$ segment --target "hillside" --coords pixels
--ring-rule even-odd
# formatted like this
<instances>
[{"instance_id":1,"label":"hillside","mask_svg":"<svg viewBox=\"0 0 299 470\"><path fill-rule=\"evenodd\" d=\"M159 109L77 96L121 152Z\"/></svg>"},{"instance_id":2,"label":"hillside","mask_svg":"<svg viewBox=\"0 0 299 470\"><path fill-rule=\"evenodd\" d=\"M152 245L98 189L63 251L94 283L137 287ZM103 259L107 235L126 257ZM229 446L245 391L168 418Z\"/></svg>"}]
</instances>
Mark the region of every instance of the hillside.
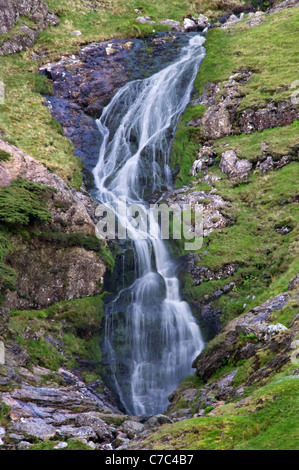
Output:
<instances>
[{"instance_id":1,"label":"hillside","mask_svg":"<svg viewBox=\"0 0 299 470\"><path fill-rule=\"evenodd\" d=\"M280 2L202 0L193 2L113 0L109 1L61 0L27 0L26 5L0 0L0 81L6 86L0 102L0 341L5 348L5 357L0 369L0 448L15 449L109 449L111 442L114 449L187 450L298 450L298 376L299 304L298 209L299 150L298 53L299 3L295 0ZM95 120L117 91L132 79L143 79L155 71L158 63L170 64L181 47L180 36L184 37L184 17L206 15L210 24L205 43L206 55L195 80L191 101L180 118L171 146L170 163L175 186L157 194L168 204L202 204L204 240L201 250L185 252L181 243L174 241L169 247L180 267L181 296L190 306L203 334L205 348L193 362L194 375L187 377L169 397L169 408L157 417L127 416L115 391L111 391L101 345L105 329L105 305L121 284L133 282L134 256L127 249L125 266L123 246L96 238L97 219L91 172L97 160L99 144Z\"/></svg>"}]
</instances>

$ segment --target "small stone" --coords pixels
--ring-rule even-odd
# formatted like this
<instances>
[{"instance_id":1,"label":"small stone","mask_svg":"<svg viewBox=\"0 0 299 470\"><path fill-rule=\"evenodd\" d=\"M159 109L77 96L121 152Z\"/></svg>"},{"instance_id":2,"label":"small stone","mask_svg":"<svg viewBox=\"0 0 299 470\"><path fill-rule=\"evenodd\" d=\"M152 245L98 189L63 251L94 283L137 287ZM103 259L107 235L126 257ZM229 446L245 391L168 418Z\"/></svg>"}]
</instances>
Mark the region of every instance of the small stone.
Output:
<instances>
[{"instance_id":1,"label":"small stone","mask_svg":"<svg viewBox=\"0 0 299 470\"><path fill-rule=\"evenodd\" d=\"M155 24L155 21L151 21L151 17L140 17L136 18L136 21L142 24Z\"/></svg>"},{"instance_id":2,"label":"small stone","mask_svg":"<svg viewBox=\"0 0 299 470\"><path fill-rule=\"evenodd\" d=\"M76 30L70 33L72 34L70 35L75 36L81 36L82 34L82 32L78 30Z\"/></svg>"}]
</instances>

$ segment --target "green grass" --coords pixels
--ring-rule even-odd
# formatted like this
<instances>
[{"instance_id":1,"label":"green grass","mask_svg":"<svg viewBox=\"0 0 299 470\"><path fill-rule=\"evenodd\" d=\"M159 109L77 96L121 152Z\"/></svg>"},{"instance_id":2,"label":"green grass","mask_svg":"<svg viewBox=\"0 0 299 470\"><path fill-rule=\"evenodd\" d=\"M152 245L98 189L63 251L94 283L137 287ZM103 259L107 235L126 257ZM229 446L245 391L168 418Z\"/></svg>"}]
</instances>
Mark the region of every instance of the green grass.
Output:
<instances>
[{"instance_id":1,"label":"green grass","mask_svg":"<svg viewBox=\"0 0 299 470\"><path fill-rule=\"evenodd\" d=\"M283 127L279 127L271 129L265 129L264 131L256 133L231 136L220 139L215 142L215 150L219 155L226 150L234 150L237 154L239 158L243 158L255 163L264 158L261 146L264 142L267 147L267 153L273 157L274 161L279 160L282 156L289 155L296 159L299 148L298 137L299 128L298 121L294 121L292 125Z\"/></svg>"},{"instance_id":2,"label":"green grass","mask_svg":"<svg viewBox=\"0 0 299 470\"><path fill-rule=\"evenodd\" d=\"M228 31L223 29L213 28L207 34L207 40L205 44L206 55L195 81L194 88L194 98L200 95L208 82L218 83L228 80L232 74L241 71L252 71L253 73L248 82L242 88L243 98L238 106L237 113L252 107L263 107L271 101L279 102L290 98L294 90L291 86L297 79L299 48L296 38L299 25L299 7L273 15L268 16L263 24L250 29L246 24L246 19ZM224 149L234 149L240 157L255 162L261 159L262 155L261 144L266 141L269 151L275 160L284 155L298 156L298 122L296 121L291 125L284 128L267 129L260 133L226 137L215 142L215 150L220 156ZM179 188L196 179L190 178L189 174L192 164L196 160L200 141L202 141L202 127L192 128L185 126L191 119L200 117L204 111L203 107L190 105L180 120L174 141L171 159L172 165L180 164L180 172L177 177L176 183ZM221 89L217 98L221 96Z\"/></svg>"},{"instance_id":3,"label":"green grass","mask_svg":"<svg viewBox=\"0 0 299 470\"><path fill-rule=\"evenodd\" d=\"M81 173L82 167L79 158L73 155L73 144L61 134L61 129L54 127L50 112L45 106L45 101L41 94L53 94L52 83L44 78L38 78L38 68L45 63L58 60L64 55L76 54L80 48L89 43L117 38L131 38L147 36L155 32L169 30L168 26L160 25L158 21L170 18L181 21L189 13L194 14L208 10L214 15L243 3L242 0L226 2L219 0L196 1L195 2L172 0L168 2L138 0L109 0L101 2L101 8L95 10L89 7L87 2L79 0L48 0L49 9L59 18L60 24L56 27L52 26L41 32L34 46L27 51L9 56L0 57L0 78L6 85L5 105L0 105L0 130L4 135L4 139L17 146L41 162L64 179L70 185L79 189L82 183ZM155 25L143 25L135 21L141 15L151 16L156 23ZM80 30L83 34L78 37L70 35L73 30ZM40 57L36 60L32 59L33 52ZM10 34L0 37L0 41L7 39ZM143 12L140 14L133 11L137 8ZM27 24L28 20L22 17L22 22ZM33 27L32 21L28 26Z\"/></svg>"},{"instance_id":4,"label":"green grass","mask_svg":"<svg viewBox=\"0 0 299 470\"><path fill-rule=\"evenodd\" d=\"M206 46L207 54L196 81L196 89L200 92L208 81L217 83L228 79L231 74L243 70L250 70L254 72L247 84L242 89L246 95L239 105L239 111L255 105L264 105L270 100L281 101L290 97L294 90L290 86L297 78L299 45L295 35L299 25L299 10L296 8L292 10L286 10L278 14L266 16L264 24L251 28L246 25L246 19L228 32L221 29L213 29L208 32ZM284 53L287 49L288 54Z\"/></svg>"},{"instance_id":5,"label":"green grass","mask_svg":"<svg viewBox=\"0 0 299 470\"><path fill-rule=\"evenodd\" d=\"M233 404L225 405L217 409L217 413L222 416L213 416L209 414L207 417L195 418L170 425L165 425L157 432L142 443L142 448L154 450L299 450L299 426L298 415L299 409L298 376L293 378L284 377L280 382L276 379L267 385L253 392L248 401L247 406L237 407ZM209 412L213 414L214 410Z\"/></svg>"}]
</instances>

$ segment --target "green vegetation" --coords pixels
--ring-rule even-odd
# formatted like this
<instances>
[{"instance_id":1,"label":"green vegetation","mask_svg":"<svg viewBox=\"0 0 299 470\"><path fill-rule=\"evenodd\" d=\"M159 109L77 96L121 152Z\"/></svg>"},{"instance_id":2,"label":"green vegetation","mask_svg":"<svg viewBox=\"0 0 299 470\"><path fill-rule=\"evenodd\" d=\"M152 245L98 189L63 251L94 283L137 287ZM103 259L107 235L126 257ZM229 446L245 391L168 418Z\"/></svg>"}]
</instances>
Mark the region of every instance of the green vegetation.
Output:
<instances>
[{"instance_id":1,"label":"green vegetation","mask_svg":"<svg viewBox=\"0 0 299 470\"><path fill-rule=\"evenodd\" d=\"M27 235L25 227L33 226L34 223L38 222L46 225L51 219L51 214L45 207L47 200L52 193L53 189L37 183L19 179L13 181L9 187L4 187L0 188L0 290L1 294L0 299L0 304L3 299L3 295L7 289L14 289L16 277L16 272L4 263L4 258L7 253L13 251L14 247L11 241L11 235L14 233L22 233Z\"/></svg>"},{"instance_id":2,"label":"green vegetation","mask_svg":"<svg viewBox=\"0 0 299 470\"><path fill-rule=\"evenodd\" d=\"M76 451L76 450L80 451L93 450L91 447L83 443L82 441L74 439L72 439L67 441L68 446L60 450L72 451ZM45 441L31 446L26 450L34 451L38 450L36 451L54 450L55 446L60 443L58 442L60 441L55 441L45 440Z\"/></svg>"},{"instance_id":3,"label":"green vegetation","mask_svg":"<svg viewBox=\"0 0 299 470\"><path fill-rule=\"evenodd\" d=\"M8 161L10 158L10 154L8 152L1 150L0 151L0 161Z\"/></svg>"}]
</instances>

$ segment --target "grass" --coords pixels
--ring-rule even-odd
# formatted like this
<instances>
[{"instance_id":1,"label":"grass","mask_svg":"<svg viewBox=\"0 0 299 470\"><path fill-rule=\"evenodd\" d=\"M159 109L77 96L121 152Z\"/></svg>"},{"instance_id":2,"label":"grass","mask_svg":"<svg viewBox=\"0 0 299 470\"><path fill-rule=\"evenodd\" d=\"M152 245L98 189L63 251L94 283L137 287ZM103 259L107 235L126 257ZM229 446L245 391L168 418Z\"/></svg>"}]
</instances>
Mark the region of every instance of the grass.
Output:
<instances>
[{"instance_id":1,"label":"grass","mask_svg":"<svg viewBox=\"0 0 299 470\"><path fill-rule=\"evenodd\" d=\"M242 88L243 98L236 109L238 114L246 109L254 107L263 107L268 103L289 100L294 91L292 85L297 79L299 48L296 38L299 25L299 9L295 8L277 14L266 16L264 24L251 28L247 27L246 18L229 31L218 28L211 29L207 34L207 40L205 44L206 55L195 81L194 88L194 98L200 95L208 82L218 83L228 80L232 74L241 71L253 71L250 79ZM264 141L269 145L268 149L276 160L287 153L297 157L298 147L298 124L296 120L293 124L284 128L268 129L260 133L226 137L215 142L215 151L221 154L225 149L235 149L240 157L253 161L261 159L262 154L261 145ZM190 105L180 120L174 142L171 160L173 165L180 164L180 170L176 183L179 188L195 179L189 176L190 169L196 157L202 137L201 127L191 128L186 126L190 118L201 118L204 108ZM287 49L289 54L284 54Z\"/></svg>"},{"instance_id":2,"label":"grass","mask_svg":"<svg viewBox=\"0 0 299 470\"><path fill-rule=\"evenodd\" d=\"M32 364L39 365L54 371L63 366L72 368L76 366L78 359L89 360L94 363L94 374L101 375L102 367L102 357L100 347L100 335L101 325L104 317L102 295L60 302L42 310L16 311L11 312L10 327L10 332L17 337L19 344L25 348L31 359ZM24 335L25 330L30 334ZM48 340L53 337L54 342Z\"/></svg>"},{"instance_id":3,"label":"grass","mask_svg":"<svg viewBox=\"0 0 299 470\"><path fill-rule=\"evenodd\" d=\"M297 80L298 60L298 42L295 37L299 26L299 12L296 8L292 10L286 10L278 14L266 16L263 24L249 29L245 19L228 32L221 29L213 29L208 33L206 45L207 55L196 81L196 90L202 91L205 84L209 81L217 83L228 79L231 74L243 70L250 70L254 72L247 84L242 89L246 95L239 105L239 111L252 106L263 106L269 101L274 100L278 102L289 98L294 91L291 87L292 83ZM230 53L226 54L229 47ZM287 49L288 54L284 53Z\"/></svg>"}]
</instances>

